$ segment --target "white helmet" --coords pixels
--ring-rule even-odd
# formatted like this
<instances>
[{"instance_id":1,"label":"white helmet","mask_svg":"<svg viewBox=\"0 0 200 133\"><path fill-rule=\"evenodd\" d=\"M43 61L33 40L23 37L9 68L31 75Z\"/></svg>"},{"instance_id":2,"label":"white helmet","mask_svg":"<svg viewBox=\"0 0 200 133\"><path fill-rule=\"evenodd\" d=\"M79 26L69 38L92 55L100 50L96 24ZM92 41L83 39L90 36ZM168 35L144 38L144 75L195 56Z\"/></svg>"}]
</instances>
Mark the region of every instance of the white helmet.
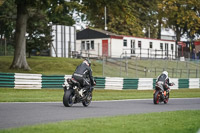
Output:
<instances>
[{"instance_id":1,"label":"white helmet","mask_svg":"<svg viewBox=\"0 0 200 133\"><path fill-rule=\"evenodd\" d=\"M167 71L163 71L162 74L165 74L168 78L168 72Z\"/></svg>"}]
</instances>

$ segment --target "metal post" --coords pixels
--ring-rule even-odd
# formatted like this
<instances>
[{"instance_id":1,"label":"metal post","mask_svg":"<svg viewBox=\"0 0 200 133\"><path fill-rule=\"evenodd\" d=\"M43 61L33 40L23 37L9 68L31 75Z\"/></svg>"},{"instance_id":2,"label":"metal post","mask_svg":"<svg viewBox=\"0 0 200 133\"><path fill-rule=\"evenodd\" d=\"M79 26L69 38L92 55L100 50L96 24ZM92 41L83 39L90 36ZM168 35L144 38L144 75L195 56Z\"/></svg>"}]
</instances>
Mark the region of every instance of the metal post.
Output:
<instances>
[{"instance_id":1,"label":"metal post","mask_svg":"<svg viewBox=\"0 0 200 133\"><path fill-rule=\"evenodd\" d=\"M122 55L124 54L123 52L120 56L120 78L122 74Z\"/></svg>"},{"instance_id":2,"label":"metal post","mask_svg":"<svg viewBox=\"0 0 200 133\"><path fill-rule=\"evenodd\" d=\"M164 70L166 70L166 62L165 60L164 66Z\"/></svg>"},{"instance_id":3,"label":"metal post","mask_svg":"<svg viewBox=\"0 0 200 133\"><path fill-rule=\"evenodd\" d=\"M138 72L137 68L138 66L138 62L136 60L136 79L138 76Z\"/></svg>"},{"instance_id":4,"label":"metal post","mask_svg":"<svg viewBox=\"0 0 200 133\"><path fill-rule=\"evenodd\" d=\"M56 49L55 47L56 51L56 57L58 57L58 28L56 24Z\"/></svg>"},{"instance_id":5,"label":"metal post","mask_svg":"<svg viewBox=\"0 0 200 133\"><path fill-rule=\"evenodd\" d=\"M107 20L106 9L106 5L105 7L105 30L107 30Z\"/></svg>"},{"instance_id":6,"label":"metal post","mask_svg":"<svg viewBox=\"0 0 200 133\"><path fill-rule=\"evenodd\" d=\"M120 78L121 76L122 71L121 73L122 70L121 68L122 66L122 60L120 56Z\"/></svg>"},{"instance_id":7,"label":"metal post","mask_svg":"<svg viewBox=\"0 0 200 133\"><path fill-rule=\"evenodd\" d=\"M180 69L180 79L182 75L182 69Z\"/></svg>"},{"instance_id":8,"label":"metal post","mask_svg":"<svg viewBox=\"0 0 200 133\"><path fill-rule=\"evenodd\" d=\"M127 52L125 50L125 59L126 61L125 66L126 74L128 77L128 68L127 64L128 66L127 59Z\"/></svg>"},{"instance_id":9,"label":"metal post","mask_svg":"<svg viewBox=\"0 0 200 133\"><path fill-rule=\"evenodd\" d=\"M189 77L189 73L188 62L186 61L187 74L188 79Z\"/></svg>"},{"instance_id":10,"label":"metal post","mask_svg":"<svg viewBox=\"0 0 200 133\"><path fill-rule=\"evenodd\" d=\"M177 78L178 68L178 60L176 58L176 63L177 61L176 66L176 76Z\"/></svg>"},{"instance_id":11,"label":"metal post","mask_svg":"<svg viewBox=\"0 0 200 133\"><path fill-rule=\"evenodd\" d=\"M71 50L70 41L68 41L68 58L72 57L71 56Z\"/></svg>"},{"instance_id":12,"label":"metal post","mask_svg":"<svg viewBox=\"0 0 200 133\"><path fill-rule=\"evenodd\" d=\"M136 77L136 72L137 66L136 68L137 58L135 58L135 75Z\"/></svg>"},{"instance_id":13,"label":"metal post","mask_svg":"<svg viewBox=\"0 0 200 133\"><path fill-rule=\"evenodd\" d=\"M89 54L89 49L87 50L88 58L90 57Z\"/></svg>"},{"instance_id":14,"label":"metal post","mask_svg":"<svg viewBox=\"0 0 200 133\"><path fill-rule=\"evenodd\" d=\"M198 78L198 70L196 68L196 78Z\"/></svg>"},{"instance_id":15,"label":"metal post","mask_svg":"<svg viewBox=\"0 0 200 133\"><path fill-rule=\"evenodd\" d=\"M147 68L146 66L144 70L145 72L145 77L147 77Z\"/></svg>"},{"instance_id":16,"label":"metal post","mask_svg":"<svg viewBox=\"0 0 200 133\"><path fill-rule=\"evenodd\" d=\"M188 79L190 76L190 69L188 69Z\"/></svg>"},{"instance_id":17,"label":"metal post","mask_svg":"<svg viewBox=\"0 0 200 133\"><path fill-rule=\"evenodd\" d=\"M103 56L102 63L102 75L104 78L104 58Z\"/></svg>"}]
</instances>

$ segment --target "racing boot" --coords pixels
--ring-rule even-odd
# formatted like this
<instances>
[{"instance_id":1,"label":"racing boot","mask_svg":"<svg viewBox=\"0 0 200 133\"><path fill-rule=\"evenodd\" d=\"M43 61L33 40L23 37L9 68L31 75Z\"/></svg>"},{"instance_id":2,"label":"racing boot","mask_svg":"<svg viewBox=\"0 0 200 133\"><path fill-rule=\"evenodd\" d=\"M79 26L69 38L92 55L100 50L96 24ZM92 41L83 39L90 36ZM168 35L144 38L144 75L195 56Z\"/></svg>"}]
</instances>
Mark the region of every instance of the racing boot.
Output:
<instances>
[{"instance_id":1,"label":"racing boot","mask_svg":"<svg viewBox=\"0 0 200 133\"><path fill-rule=\"evenodd\" d=\"M83 90L82 88L79 92L79 94L82 98L83 96Z\"/></svg>"}]
</instances>

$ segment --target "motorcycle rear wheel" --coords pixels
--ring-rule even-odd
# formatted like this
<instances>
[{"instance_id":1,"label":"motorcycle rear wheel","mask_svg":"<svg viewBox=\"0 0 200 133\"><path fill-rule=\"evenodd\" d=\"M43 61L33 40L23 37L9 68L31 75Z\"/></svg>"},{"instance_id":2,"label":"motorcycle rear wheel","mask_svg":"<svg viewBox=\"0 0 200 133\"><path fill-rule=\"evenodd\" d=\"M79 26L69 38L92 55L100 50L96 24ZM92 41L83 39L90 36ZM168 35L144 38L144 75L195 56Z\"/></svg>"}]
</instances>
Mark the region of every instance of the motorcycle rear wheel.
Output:
<instances>
[{"instance_id":1,"label":"motorcycle rear wheel","mask_svg":"<svg viewBox=\"0 0 200 133\"><path fill-rule=\"evenodd\" d=\"M159 98L160 96L159 91L156 91L153 96L153 100L154 104L158 104L159 102Z\"/></svg>"},{"instance_id":2,"label":"motorcycle rear wheel","mask_svg":"<svg viewBox=\"0 0 200 133\"><path fill-rule=\"evenodd\" d=\"M63 97L63 103L65 107L71 107L73 104L72 96L73 98L72 90L66 90Z\"/></svg>"},{"instance_id":3,"label":"motorcycle rear wheel","mask_svg":"<svg viewBox=\"0 0 200 133\"><path fill-rule=\"evenodd\" d=\"M90 102L91 104L92 98L92 93L90 91L89 93L85 100L82 101L83 106L87 107L88 105L89 107Z\"/></svg>"}]
</instances>

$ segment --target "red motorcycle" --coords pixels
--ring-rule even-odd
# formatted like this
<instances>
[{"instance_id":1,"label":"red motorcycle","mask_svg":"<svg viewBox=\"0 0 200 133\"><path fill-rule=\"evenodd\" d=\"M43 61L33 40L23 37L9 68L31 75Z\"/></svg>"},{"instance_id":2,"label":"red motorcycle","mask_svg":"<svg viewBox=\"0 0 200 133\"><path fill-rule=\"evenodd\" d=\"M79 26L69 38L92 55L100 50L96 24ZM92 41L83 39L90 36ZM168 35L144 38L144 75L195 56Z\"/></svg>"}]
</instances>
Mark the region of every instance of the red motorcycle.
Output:
<instances>
[{"instance_id":1,"label":"red motorcycle","mask_svg":"<svg viewBox=\"0 0 200 133\"><path fill-rule=\"evenodd\" d=\"M164 102L164 104L167 104L169 100L170 90L170 89L169 87L166 91L165 89L164 91L163 82L157 82L155 86L155 90L153 94L153 100L154 104L158 104L162 102ZM171 86L175 85L174 84L173 82Z\"/></svg>"}]
</instances>

